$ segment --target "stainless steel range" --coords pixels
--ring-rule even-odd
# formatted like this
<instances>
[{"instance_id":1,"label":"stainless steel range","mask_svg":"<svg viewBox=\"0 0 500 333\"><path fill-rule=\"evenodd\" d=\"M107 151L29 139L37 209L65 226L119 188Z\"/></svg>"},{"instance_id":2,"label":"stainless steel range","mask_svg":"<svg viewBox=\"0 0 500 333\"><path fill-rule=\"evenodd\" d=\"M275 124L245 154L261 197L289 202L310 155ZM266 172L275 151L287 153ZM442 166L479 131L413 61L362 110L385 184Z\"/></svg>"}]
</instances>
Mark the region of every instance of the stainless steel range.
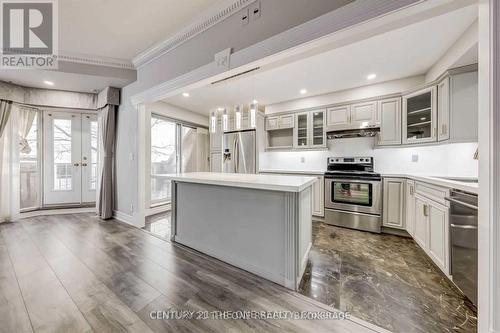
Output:
<instances>
[{"instance_id":1,"label":"stainless steel range","mask_svg":"<svg viewBox=\"0 0 500 333\"><path fill-rule=\"evenodd\" d=\"M325 222L334 225L379 233L381 229L382 197L382 187L380 174L373 172L373 157L329 157L327 163L327 170L325 174Z\"/></svg>"}]
</instances>

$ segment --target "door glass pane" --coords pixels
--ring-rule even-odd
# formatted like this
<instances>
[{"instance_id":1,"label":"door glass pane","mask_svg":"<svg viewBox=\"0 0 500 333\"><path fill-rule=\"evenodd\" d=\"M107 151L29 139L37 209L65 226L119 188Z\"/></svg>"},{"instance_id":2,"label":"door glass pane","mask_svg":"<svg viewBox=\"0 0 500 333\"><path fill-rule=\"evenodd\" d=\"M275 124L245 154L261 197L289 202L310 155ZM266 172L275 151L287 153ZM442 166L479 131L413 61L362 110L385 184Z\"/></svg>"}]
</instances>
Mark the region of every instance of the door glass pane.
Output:
<instances>
[{"instance_id":1,"label":"door glass pane","mask_svg":"<svg viewBox=\"0 0 500 333\"><path fill-rule=\"evenodd\" d=\"M323 122L324 113L322 112L313 112L313 145L323 145L324 138L323 135L323 126L324 120Z\"/></svg>"},{"instance_id":2,"label":"door glass pane","mask_svg":"<svg viewBox=\"0 0 500 333\"><path fill-rule=\"evenodd\" d=\"M90 175L89 186L91 190L96 190L97 181L98 161L98 121L91 121L90 124L91 151L90 158L90 166L91 170Z\"/></svg>"},{"instance_id":3,"label":"door glass pane","mask_svg":"<svg viewBox=\"0 0 500 333\"><path fill-rule=\"evenodd\" d=\"M307 114L297 115L297 145L300 146L306 146L307 144Z\"/></svg>"},{"instance_id":4,"label":"door glass pane","mask_svg":"<svg viewBox=\"0 0 500 333\"><path fill-rule=\"evenodd\" d=\"M21 140L20 155L20 209L38 208L38 193L39 185L38 162L38 153L37 149L38 139L38 125L37 116L35 116L25 140Z\"/></svg>"},{"instance_id":5,"label":"door glass pane","mask_svg":"<svg viewBox=\"0 0 500 333\"><path fill-rule=\"evenodd\" d=\"M181 133L181 172L192 172L196 171L196 145L197 133L195 128L190 127L182 126Z\"/></svg>"},{"instance_id":6,"label":"door glass pane","mask_svg":"<svg viewBox=\"0 0 500 333\"><path fill-rule=\"evenodd\" d=\"M432 117L431 104L432 96L430 92L424 94L413 97L407 99L407 139L418 139L427 138L431 137L432 123Z\"/></svg>"},{"instance_id":7,"label":"door glass pane","mask_svg":"<svg viewBox=\"0 0 500 333\"><path fill-rule=\"evenodd\" d=\"M58 191L67 191L72 190L72 154L71 150L72 146L71 128L72 122L68 119L53 119L53 149L54 159L53 166L54 178L53 190Z\"/></svg>"},{"instance_id":8,"label":"door glass pane","mask_svg":"<svg viewBox=\"0 0 500 333\"><path fill-rule=\"evenodd\" d=\"M151 202L154 203L170 200L171 194L170 181L161 176L161 175L176 173L177 169L176 133L176 124L172 122L162 119L153 116L151 119Z\"/></svg>"},{"instance_id":9,"label":"door glass pane","mask_svg":"<svg viewBox=\"0 0 500 333\"><path fill-rule=\"evenodd\" d=\"M371 206L371 199L372 185L368 183L360 183L338 182L334 182L332 189L332 202L352 204L368 206Z\"/></svg>"}]
</instances>

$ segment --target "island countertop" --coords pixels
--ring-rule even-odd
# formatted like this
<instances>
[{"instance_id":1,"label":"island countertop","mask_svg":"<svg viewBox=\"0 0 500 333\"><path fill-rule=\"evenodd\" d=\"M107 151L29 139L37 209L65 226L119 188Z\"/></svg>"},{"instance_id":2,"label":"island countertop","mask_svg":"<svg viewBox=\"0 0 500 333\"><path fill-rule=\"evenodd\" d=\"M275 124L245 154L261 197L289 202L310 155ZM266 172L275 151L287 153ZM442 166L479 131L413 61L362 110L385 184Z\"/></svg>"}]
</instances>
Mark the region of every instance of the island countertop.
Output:
<instances>
[{"instance_id":1,"label":"island countertop","mask_svg":"<svg viewBox=\"0 0 500 333\"><path fill-rule=\"evenodd\" d=\"M315 177L283 175L255 174L216 173L210 172L195 172L191 173L154 175L160 177L175 181L182 182L206 184L224 186L269 190L288 192L300 192L313 184L317 180Z\"/></svg>"}]
</instances>

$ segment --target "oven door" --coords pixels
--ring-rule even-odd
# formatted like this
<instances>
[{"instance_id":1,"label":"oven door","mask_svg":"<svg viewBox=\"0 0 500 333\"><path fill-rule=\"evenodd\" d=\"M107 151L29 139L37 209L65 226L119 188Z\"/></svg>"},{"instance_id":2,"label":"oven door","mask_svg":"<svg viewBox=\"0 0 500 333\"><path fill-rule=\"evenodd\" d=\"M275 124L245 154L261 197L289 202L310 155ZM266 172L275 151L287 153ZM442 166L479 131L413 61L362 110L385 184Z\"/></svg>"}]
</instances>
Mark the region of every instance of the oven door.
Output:
<instances>
[{"instance_id":1,"label":"oven door","mask_svg":"<svg viewBox=\"0 0 500 333\"><path fill-rule=\"evenodd\" d=\"M325 208L370 214L379 215L381 214L381 180L345 179L325 178Z\"/></svg>"}]
</instances>

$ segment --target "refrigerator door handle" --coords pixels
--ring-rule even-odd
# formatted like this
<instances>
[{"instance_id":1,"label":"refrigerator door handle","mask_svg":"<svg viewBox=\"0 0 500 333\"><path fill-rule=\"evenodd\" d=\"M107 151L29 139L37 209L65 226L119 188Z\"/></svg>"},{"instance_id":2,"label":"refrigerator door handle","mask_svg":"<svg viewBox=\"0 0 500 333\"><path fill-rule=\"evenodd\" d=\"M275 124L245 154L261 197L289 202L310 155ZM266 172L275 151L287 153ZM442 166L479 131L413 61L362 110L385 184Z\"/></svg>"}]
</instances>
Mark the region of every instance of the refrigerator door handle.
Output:
<instances>
[{"instance_id":1,"label":"refrigerator door handle","mask_svg":"<svg viewBox=\"0 0 500 333\"><path fill-rule=\"evenodd\" d=\"M233 142L233 153L234 155L233 160L234 158L233 165L234 173L237 173L238 171L238 165L237 165L239 157L237 143L237 136L236 136Z\"/></svg>"}]
</instances>

